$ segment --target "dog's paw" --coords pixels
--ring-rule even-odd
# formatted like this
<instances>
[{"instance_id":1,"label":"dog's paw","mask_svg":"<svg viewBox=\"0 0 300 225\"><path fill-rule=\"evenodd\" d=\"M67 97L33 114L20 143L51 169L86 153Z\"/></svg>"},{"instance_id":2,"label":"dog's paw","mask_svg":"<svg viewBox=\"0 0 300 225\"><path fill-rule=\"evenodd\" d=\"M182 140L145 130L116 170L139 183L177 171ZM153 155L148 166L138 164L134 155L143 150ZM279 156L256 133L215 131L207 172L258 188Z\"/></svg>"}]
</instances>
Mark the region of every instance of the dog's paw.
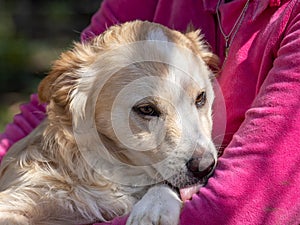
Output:
<instances>
[{"instance_id":1,"label":"dog's paw","mask_svg":"<svg viewBox=\"0 0 300 225\"><path fill-rule=\"evenodd\" d=\"M155 187L152 187L144 196L134 207L127 221L126 225L179 225L179 217L182 205L182 202L179 198L176 193L166 186L159 186Z\"/></svg>"},{"instance_id":2,"label":"dog's paw","mask_svg":"<svg viewBox=\"0 0 300 225\"><path fill-rule=\"evenodd\" d=\"M28 225L30 224L27 218L21 215L17 214L10 213L6 212L0 212L0 225Z\"/></svg>"}]
</instances>

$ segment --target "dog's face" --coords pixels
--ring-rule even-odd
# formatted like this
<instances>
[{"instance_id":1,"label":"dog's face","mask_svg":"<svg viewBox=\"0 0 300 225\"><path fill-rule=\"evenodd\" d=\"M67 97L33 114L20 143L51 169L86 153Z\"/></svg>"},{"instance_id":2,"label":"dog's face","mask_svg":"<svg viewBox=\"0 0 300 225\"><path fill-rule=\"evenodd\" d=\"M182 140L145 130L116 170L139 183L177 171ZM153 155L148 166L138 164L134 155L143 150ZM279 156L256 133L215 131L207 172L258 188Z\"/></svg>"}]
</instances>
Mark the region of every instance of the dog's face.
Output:
<instances>
[{"instance_id":1,"label":"dog's face","mask_svg":"<svg viewBox=\"0 0 300 225\"><path fill-rule=\"evenodd\" d=\"M134 185L150 184L148 182L166 182L177 188L182 188L196 183L203 182L215 166L217 153L211 140L212 121L211 116L211 109L214 97L211 81L212 74L208 66L216 66L216 57L206 49L197 32L184 35L156 24L136 21L112 28L89 43L83 45L77 44L74 50L63 54L61 59L57 61L51 74L42 81L39 90L40 98L44 101L49 102L49 122L56 123L75 136L74 140L82 142L79 146L79 150L85 148L83 155L89 154L95 146L97 154L93 154L92 158L101 164L100 173L107 170L120 176L111 176L114 182L127 183ZM111 163L103 163L102 157Z\"/></svg>"}]
</instances>

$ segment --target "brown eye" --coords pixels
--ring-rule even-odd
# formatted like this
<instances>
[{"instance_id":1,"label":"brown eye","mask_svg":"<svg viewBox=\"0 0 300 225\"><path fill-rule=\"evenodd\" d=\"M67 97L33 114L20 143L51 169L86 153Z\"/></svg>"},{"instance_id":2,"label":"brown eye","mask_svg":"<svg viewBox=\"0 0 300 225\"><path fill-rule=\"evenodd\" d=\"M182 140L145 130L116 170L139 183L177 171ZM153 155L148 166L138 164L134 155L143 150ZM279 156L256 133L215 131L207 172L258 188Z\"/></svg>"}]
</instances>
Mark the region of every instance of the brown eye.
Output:
<instances>
[{"instance_id":1,"label":"brown eye","mask_svg":"<svg viewBox=\"0 0 300 225\"><path fill-rule=\"evenodd\" d=\"M195 103L197 108L199 108L203 106L204 104L205 106L206 100L206 91L205 93L204 91L200 93L197 97Z\"/></svg>"},{"instance_id":2,"label":"brown eye","mask_svg":"<svg viewBox=\"0 0 300 225\"><path fill-rule=\"evenodd\" d=\"M134 107L134 111L143 116L147 116L158 117L160 114L158 110L154 107L150 105L140 105L142 106L138 106Z\"/></svg>"}]
</instances>

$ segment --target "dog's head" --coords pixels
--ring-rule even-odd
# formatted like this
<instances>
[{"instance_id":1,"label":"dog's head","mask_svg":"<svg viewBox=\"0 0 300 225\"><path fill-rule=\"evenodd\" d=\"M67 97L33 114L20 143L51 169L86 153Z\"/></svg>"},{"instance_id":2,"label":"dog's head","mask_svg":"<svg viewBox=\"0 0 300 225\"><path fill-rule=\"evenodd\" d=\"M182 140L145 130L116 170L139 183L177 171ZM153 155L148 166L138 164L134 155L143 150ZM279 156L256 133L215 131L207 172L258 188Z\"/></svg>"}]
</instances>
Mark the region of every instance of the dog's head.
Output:
<instances>
[{"instance_id":1,"label":"dog's head","mask_svg":"<svg viewBox=\"0 0 300 225\"><path fill-rule=\"evenodd\" d=\"M63 53L60 59L56 61L51 72L41 83L39 87L39 95L41 100L48 103L48 119L53 131L56 126L56 138L61 143L74 142L77 146L76 150L61 150L62 157L69 158L70 163L74 162L74 154L78 158L83 155L86 161L115 182L124 182L128 185L142 185L151 182L166 182L177 188L185 187L203 181L212 171L216 163L217 153L211 139L212 122L211 115L211 109L214 97L211 81L212 75L210 67L216 68L217 58L208 49L198 31L183 34L154 23L135 21L118 26L114 26L88 43L76 44L73 50Z\"/></svg>"}]
</instances>

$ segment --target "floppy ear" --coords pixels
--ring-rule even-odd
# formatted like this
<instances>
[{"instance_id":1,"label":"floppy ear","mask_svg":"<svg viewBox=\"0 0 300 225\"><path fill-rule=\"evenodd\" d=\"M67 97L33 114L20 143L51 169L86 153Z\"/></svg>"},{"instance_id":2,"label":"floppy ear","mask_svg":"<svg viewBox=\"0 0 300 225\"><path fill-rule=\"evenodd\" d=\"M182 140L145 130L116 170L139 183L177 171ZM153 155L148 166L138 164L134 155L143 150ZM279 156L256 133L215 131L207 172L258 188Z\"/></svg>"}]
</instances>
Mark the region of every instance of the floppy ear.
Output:
<instances>
[{"instance_id":1,"label":"floppy ear","mask_svg":"<svg viewBox=\"0 0 300 225\"><path fill-rule=\"evenodd\" d=\"M199 53L201 57L204 61L209 67L212 71L213 73L217 74L219 71L219 59L217 55L213 54L208 43L204 40L204 36L205 35L201 34L201 30L198 30L194 31L190 31L185 34L191 41L195 47L196 46L197 46ZM187 28L190 30L191 28L192 27Z\"/></svg>"},{"instance_id":2,"label":"floppy ear","mask_svg":"<svg viewBox=\"0 0 300 225\"><path fill-rule=\"evenodd\" d=\"M80 77L78 73L79 69L90 63L90 55L86 52L88 51L87 47L79 43L75 43L73 49L62 53L59 59L55 61L50 72L40 83L38 89L38 94L40 101L48 103L52 100L57 104L61 106L65 106L70 99L71 92L76 88L76 86Z\"/></svg>"}]
</instances>

